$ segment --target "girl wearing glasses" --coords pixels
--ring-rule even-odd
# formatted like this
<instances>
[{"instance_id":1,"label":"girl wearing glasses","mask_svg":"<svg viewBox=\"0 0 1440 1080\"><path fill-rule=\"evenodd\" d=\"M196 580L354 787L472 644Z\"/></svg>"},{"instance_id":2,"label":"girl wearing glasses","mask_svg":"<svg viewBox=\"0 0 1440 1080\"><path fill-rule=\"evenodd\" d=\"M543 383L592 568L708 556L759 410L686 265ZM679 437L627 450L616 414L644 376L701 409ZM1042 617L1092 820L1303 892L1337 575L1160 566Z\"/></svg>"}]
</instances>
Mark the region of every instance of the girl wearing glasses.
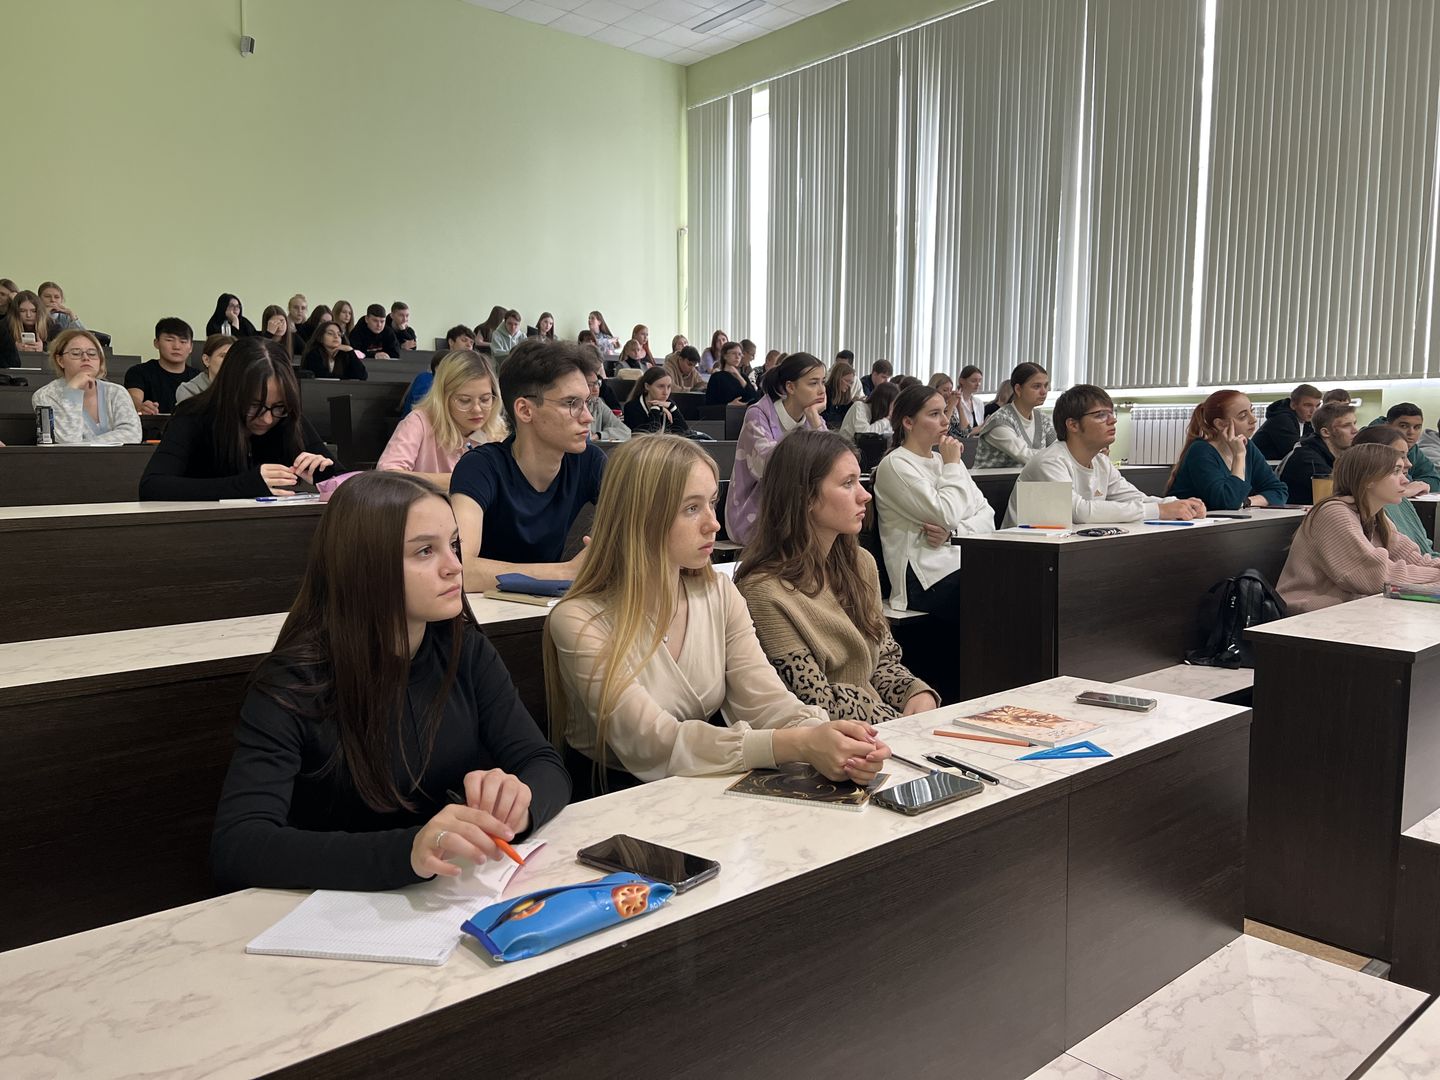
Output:
<instances>
[{"instance_id":1,"label":"girl wearing glasses","mask_svg":"<svg viewBox=\"0 0 1440 1080\"><path fill-rule=\"evenodd\" d=\"M211 500L293 495L298 482L312 484L346 471L332 460L314 428L301 416L298 385L284 348L277 343L255 335L235 342L208 391L179 404L139 483L141 500Z\"/></svg>"},{"instance_id":2,"label":"girl wearing glasses","mask_svg":"<svg viewBox=\"0 0 1440 1080\"><path fill-rule=\"evenodd\" d=\"M489 362L478 353L470 350L457 350L446 355L437 367L431 389L400 422L377 463L378 470L413 472L447 490L452 472L461 455L475 446L503 440L508 433L498 401L498 388Z\"/></svg>"},{"instance_id":3,"label":"girl wearing glasses","mask_svg":"<svg viewBox=\"0 0 1440 1080\"><path fill-rule=\"evenodd\" d=\"M32 394L32 407L46 406L54 410L55 441L59 444L118 445L141 443L142 433L139 417L129 393L122 386L105 381L106 360L99 342L87 329L69 329L58 334L51 345L51 358L57 377Z\"/></svg>"}]
</instances>

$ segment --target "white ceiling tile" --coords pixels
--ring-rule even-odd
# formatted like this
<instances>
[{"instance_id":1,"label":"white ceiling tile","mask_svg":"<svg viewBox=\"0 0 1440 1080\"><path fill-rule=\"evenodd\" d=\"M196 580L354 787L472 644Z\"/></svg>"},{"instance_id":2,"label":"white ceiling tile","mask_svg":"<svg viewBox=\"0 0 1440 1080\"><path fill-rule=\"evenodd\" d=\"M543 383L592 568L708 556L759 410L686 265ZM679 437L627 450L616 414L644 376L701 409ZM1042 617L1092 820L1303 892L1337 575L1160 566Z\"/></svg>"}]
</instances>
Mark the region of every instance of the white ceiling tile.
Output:
<instances>
[{"instance_id":1,"label":"white ceiling tile","mask_svg":"<svg viewBox=\"0 0 1440 1080\"><path fill-rule=\"evenodd\" d=\"M644 38L629 47L630 51L638 52L648 56L659 58L666 58L678 49L675 45L653 38Z\"/></svg>"},{"instance_id":2,"label":"white ceiling tile","mask_svg":"<svg viewBox=\"0 0 1440 1080\"><path fill-rule=\"evenodd\" d=\"M538 24L547 25L565 13L559 9L535 0L522 0L505 13L519 17Z\"/></svg>"},{"instance_id":3,"label":"white ceiling tile","mask_svg":"<svg viewBox=\"0 0 1440 1080\"><path fill-rule=\"evenodd\" d=\"M655 35L658 40L664 41L680 48L691 48L711 35L698 34L684 26L673 25Z\"/></svg>"},{"instance_id":4,"label":"white ceiling tile","mask_svg":"<svg viewBox=\"0 0 1440 1080\"><path fill-rule=\"evenodd\" d=\"M783 6L804 16L809 16L834 6L839 0L781 0Z\"/></svg>"},{"instance_id":5,"label":"white ceiling tile","mask_svg":"<svg viewBox=\"0 0 1440 1080\"><path fill-rule=\"evenodd\" d=\"M798 14L782 8L767 5L766 7L748 13L743 17L744 21L768 30L778 29L791 24L801 18Z\"/></svg>"},{"instance_id":6,"label":"white ceiling tile","mask_svg":"<svg viewBox=\"0 0 1440 1080\"><path fill-rule=\"evenodd\" d=\"M666 58L677 64L688 65L697 62L700 60L705 59L705 55L695 51L681 49Z\"/></svg>"},{"instance_id":7,"label":"white ceiling tile","mask_svg":"<svg viewBox=\"0 0 1440 1080\"><path fill-rule=\"evenodd\" d=\"M520 0L465 0L473 5L492 10L501 12L505 12L520 2Z\"/></svg>"},{"instance_id":8,"label":"white ceiling tile","mask_svg":"<svg viewBox=\"0 0 1440 1080\"><path fill-rule=\"evenodd\" d=\"M713 12L688 0L655 0L645 9L645 13L672 23L689 26L713 16Z\"/></svg>"},{"instance_id":9,"label":"white ceiling tile","mask_svg":"<svg viewBox=\"0 0 1440 1080\"><path fill-rule=\"evenodd\" d=\"M588 37L605 28L605 24L572 11L565 14L548 25L552 28L579 35Z\"/></svg>"},{"instance_id":10,"label":"white ceiling tile","mask_svg":"<svg viewBox=\"0 0 1440 1080\"><path fill-rule=\"evenodd\" d=\"M633 31L643 37L651 37L669 28L672 24L644 12L635 12L618 21L616 25L626 30Z\"/></svg>"},{"instance_id":11,"label":"white ceiling tile","mask_svg":"<svg viewBox=\"0 0 1440 1080\"><path fill-rule=\"evenodd\" d=\"M575 9L576 14L595 20L605 25L615 24L631 13L631 10L616 3L612 0L588 0Z\"/></svg>"},{"instance_id":12,"label":"white ceiling tile","mask_svg":"<svg viewBox=\"0 0 1440 1080\"><path fill-rule=\"evenodd\" d=\"M596 31L588 35L591 39L614 46L627 49L644 38L646 36L618 26L610 26Z\"/></svg>"}]
</instances>

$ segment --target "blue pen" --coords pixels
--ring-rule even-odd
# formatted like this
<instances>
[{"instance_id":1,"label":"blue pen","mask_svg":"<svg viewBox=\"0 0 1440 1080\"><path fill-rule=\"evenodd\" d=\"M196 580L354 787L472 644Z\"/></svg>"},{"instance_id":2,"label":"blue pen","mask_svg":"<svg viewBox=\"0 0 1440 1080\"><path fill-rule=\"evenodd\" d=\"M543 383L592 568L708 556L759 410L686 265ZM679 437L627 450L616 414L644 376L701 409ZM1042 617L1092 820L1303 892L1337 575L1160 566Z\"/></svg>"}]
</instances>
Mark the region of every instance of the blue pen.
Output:
<instances>
[{"instance_id":1,"label":"blue pen","mask_svg":"<svg viewBox=\"0 0 1440 1080\"><path fill-rule=\"evenodd\" d=\"M1192 526L1196 522L1185 520L1146 520L1141 524L1150 525L1175 526Z\"/></svg>"}]
</instances>

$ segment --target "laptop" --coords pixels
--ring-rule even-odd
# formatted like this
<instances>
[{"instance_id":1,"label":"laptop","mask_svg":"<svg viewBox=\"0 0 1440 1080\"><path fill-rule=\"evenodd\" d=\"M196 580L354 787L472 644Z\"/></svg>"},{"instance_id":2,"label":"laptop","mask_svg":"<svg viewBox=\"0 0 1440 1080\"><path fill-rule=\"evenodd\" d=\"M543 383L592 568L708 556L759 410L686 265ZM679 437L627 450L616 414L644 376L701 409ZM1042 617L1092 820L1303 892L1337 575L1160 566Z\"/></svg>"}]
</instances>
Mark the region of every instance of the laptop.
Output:
<instances>
[{"instance_id":1,"label":"laptop","mask_svg":"<svg viewBox=\"0 0 1440 1080\"><path fill-rule=\"evenodd\" d=\"M1021 525L1069 527L1072 523L1073 506L1072 502L1073 488L1070 482L1017 482L1015 490L1016 500L1016 524Z\"/></svg>"}]
</instances>

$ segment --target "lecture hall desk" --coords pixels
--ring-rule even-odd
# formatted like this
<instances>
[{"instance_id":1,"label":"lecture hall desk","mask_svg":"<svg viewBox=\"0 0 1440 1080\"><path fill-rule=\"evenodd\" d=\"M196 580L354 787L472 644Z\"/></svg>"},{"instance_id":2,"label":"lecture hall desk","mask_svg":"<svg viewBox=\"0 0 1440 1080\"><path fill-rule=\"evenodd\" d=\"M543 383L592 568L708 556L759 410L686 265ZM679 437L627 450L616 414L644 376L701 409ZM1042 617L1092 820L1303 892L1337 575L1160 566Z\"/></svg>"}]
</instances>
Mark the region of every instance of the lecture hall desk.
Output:
<instances>
[{"instance_id":1,"label":"lecture hall desk","mask_svg":"<svg viewBox=\"0 0 1440 1080\"><path fill-rule=\"evenodd\" d=\"M1015 531L959 537L964 596L973 615L957 641L961 687L965 693L988 693L1062 674L1109 680L1127 678L1178 663L1193 644L1199 601L1211 586L1248 568L1259 569L1272 584L1277 581L1303 510L1255 510L1252 517L1191 526L1121 525L1126 535L1098 538Z\"/></svg>"},{"instance_id":2,"label":"lecture hall desk","mask_svg":"<svg viewBox=\"0 0 1440 1080\"><path fill-rule=\"evenodd\" d=\"M27 1078L192 1077L584 1076L811 1077L853 1073L863 1043L869 1075L1019 1080L1228 942L1241 930L1248 709L1168 695L1145 717L1076 706L1073 695L1096 684L1063 679L887 724L890 740L911 756L940 741L927 733L944 718L1005 701L1100 720L1110 759L1032 764L966 751L1029 788L989 787L980 795L911 819L872 806L858 813L726 796L731 778L673 778L571 806L539 833L548 842L512 883L508 895L597 876L573 862L578 848L621 831L717 859L721 873L655 913L525 961L497 966L467 942L440 968L245 955L244 944L294 907L302 893L252 889L0 955L0 1059L23 1062Z\"/></svg>"},{"instance_id":3,"label":"lecture hall desk","mask_svg":"<svg viewBox=\"0 0 1440 1080\"><path fill-rule=\"evenodd\" d=\"M1006 512L1012 492L1021 470L1017 468L997 468L977 469L972 467L969 471L977 486L995 511L995 524L1000 525ZM1125 479L1146 495L1159 496L1163 494L1171 470L1169 466L1139 465L1121 465L1120 470Z\"/></svg>"},{"instance_id":4,"label":"lecture hall desk","mask_svg":"<svg viewBox=\"0 0 1440 1080\"><path fill-rule=\"evenodd\" d=\"M272 647L286 615L274 614L0 645L0 790L4 791L0 857L0 949L11 948L214 896L208 873L208 852L218 792L233 749L233 733L248 674ZM482 629L500 654L528 710L543 724L544 694L540 638L544 609L472 595L469 602Z\"/></svg>"},{"instance_id":5,"label":"lecture hall desk","mask_svg":"<svg viewBox=\"0 0 1440 1080\"><path fill-rule=\"evenodd\" d=\"M1401 834L1440 808L1440 606L1372 597L1265 624L1248 630L1256 655L1251 773L1248 916L1369 957L1393 960L1395 892Z\"/></svg>"},{"instance_id":6,"label":"lecture hall desk","mask_svg":"<svg viewBox=\"0 0 1440 1080\"><path fill-rule=\"evenodd\" d=\"M0 506L30 506L66 503L100 503L132 501L137 497L140 480L155 449L154 445L139 444L113 447L44 445L8 445L0 449Z\"/></svg>"}]
</instances>

